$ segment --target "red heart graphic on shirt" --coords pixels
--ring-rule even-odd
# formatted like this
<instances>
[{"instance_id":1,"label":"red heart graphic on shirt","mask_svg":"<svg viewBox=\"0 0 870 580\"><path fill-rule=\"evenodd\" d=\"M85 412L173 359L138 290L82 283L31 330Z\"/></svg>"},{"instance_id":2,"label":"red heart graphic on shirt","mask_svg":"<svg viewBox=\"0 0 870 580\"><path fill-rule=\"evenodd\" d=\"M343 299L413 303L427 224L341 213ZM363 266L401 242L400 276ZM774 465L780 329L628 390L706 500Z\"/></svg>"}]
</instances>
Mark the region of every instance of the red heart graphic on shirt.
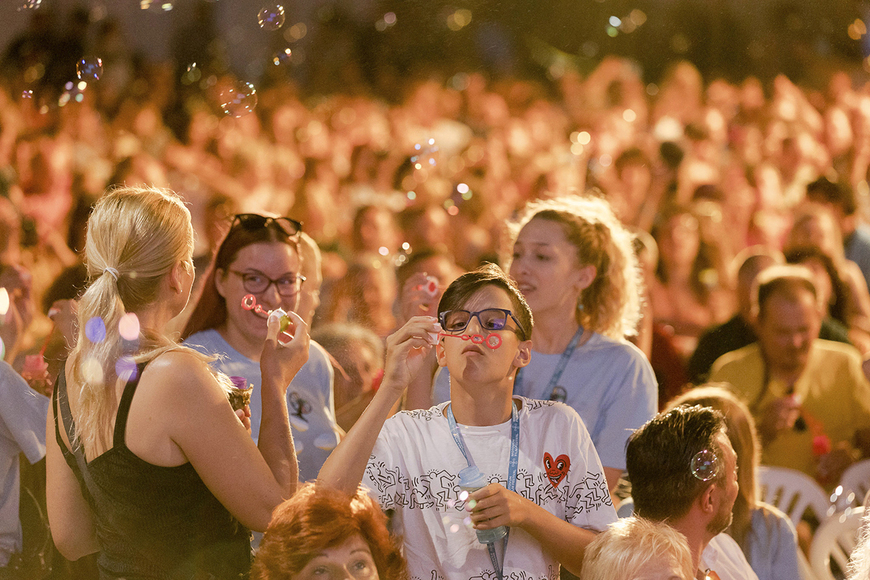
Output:
<instances>
[{"instance_id":1,"label":"red heart graphic on shirt","mask_svg":"<svg viewBox=\"0 0 870 580\"><path fill-rule=\"evenodd\" d=\"M545 452L543 460L546 474L548 479L553 486L557 487L566 476L570 468L570 458L564 454L558 456L554 461L550 453Z\"/></svg>"}]
</instances>

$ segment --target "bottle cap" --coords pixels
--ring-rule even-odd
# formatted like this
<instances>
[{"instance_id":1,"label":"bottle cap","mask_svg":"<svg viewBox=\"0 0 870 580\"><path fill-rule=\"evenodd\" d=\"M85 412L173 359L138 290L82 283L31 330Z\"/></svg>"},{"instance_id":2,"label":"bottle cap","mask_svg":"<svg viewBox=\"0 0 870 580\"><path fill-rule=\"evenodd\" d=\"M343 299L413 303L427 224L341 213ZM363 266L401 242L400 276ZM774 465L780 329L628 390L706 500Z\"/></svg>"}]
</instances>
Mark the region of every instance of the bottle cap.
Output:
<instances>
[{"instance_id":1,"label":"bottle cap","mask_svg":"<svg viewBox=\"0 0 870 580\"><path fill-rule=\"evenodd\" d=\"M476 466L469 466L459 471L459 487L483 487L486 483L483 475Z\"/></svg>"}]
</instances>

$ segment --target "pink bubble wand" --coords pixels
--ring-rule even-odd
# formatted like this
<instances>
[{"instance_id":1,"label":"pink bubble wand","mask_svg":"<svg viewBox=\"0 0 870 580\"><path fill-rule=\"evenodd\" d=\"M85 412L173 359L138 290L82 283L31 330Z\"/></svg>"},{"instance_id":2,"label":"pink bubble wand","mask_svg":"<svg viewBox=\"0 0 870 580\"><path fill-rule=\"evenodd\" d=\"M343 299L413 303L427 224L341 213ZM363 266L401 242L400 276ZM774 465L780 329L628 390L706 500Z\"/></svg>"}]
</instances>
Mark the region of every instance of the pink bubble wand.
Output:
<instances>
[{"instance_id":1,"label":"pink bubble wand","mask_svg":"<svg viewBox=\"0 0 870 580\"><path fill-rule=\"evenodd\" d=\"M283 332L288 328L292 321L282 309L271 310L267 310L257 303L256 298L253 294L247 294L242 298L241 305L243 309L254 312L256 314L266 319L274 312L279 311L281 312L279 331Z\"/></svg>"},{"instance_id":2,"label":"pink bubble wand","mask_svg":"<svg viewBox=\"0 0 870 580\"><path fill-rule=\"evenodd\" d=\"M491 333L485 337L481 334L475 334L471 335L465 334L460 335L441 332L437 335L440 337L450 337L459 338L465 341L470 341L474 344L483 344L489 348L494 350L500 347L502 343L501 337L495 333Z\"/></svg>"}]
</instances>

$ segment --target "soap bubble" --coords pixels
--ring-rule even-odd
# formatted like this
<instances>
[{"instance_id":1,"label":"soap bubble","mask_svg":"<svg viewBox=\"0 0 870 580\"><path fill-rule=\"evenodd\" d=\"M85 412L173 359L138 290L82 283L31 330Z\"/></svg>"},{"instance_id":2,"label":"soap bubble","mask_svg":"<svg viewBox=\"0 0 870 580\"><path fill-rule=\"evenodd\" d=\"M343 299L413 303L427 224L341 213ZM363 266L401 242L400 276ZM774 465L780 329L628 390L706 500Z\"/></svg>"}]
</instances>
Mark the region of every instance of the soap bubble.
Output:
<instances>
[{"instance_id":1,"label":"soap bubble","mask_svg":"<svg viewBox=\"0 0 870 580\"><path fill-rule=\"evenodd\" d=\"M185 85L190 85L196 83L200 81L202 77L202 71L195 62L188 65L185 71L181 77L181 82Z\"/></svg>"},{"instance_id":2,"label":"soap bubble","mask_svg":"<svg viewBox=\"0 0 870 580\"><path fill-rule=\"evenodd\" d=\"M42 4L42 0L23 0L18 3L18 11L29 10L35 10L39 8Z\"/></svg>"},{"instance_id":3,"label":"soap bubble","mask_svg":"<svg viewBox=\"0 0 870 580\"><path fill-rule=\"evenodd\" d=\"M691 470L693 475L698 479L705 482L714 479L720 472L720 462L718 457L712 450L704 449L695 454L691 462Z\"/></svg>"},{"instance_id":4,"label":"soap bubble","mask_svg":"<svg viewBox=\"0 0 870 580\"><path fill-rule=\"evenodd\" d=\"M409 159L419 171L425 164L421 163L425 160L430 166L436 166L436 160L435 156L439 149L435 144L435 138L430 138L424 143L415 143L414 148L416 154Z\"/></svg>"},{"instance_id":5,"label":"soap bubble","mask_svg":"<svg viewBox=\"0 0 870 580\"><path fill-rule=\"evenodd\" d=\"M0 288L0 316L5 316L9 309L10 305L10 300L8 292L6 288Z\"/></svg>"},{"instance_id":6,"label":"soap bubble","mask_svg":"<svg viewBox=\"0 0 870 580\"><path fill-rule=\"evenodd\" d=\"M104 321L99 317L92 317L85 323L85 336L93 343L99 343L106 339L106 331Z\"/></svg>"},{"instance_id":7,"label":"soap bubble","mask_svg":"<svg viewBox=\"0 0 870 580\"><path fill-rule=\"evenodd\" d=\"M31 90L24 90L22 93L22 98L25 99L32 99L33 95L33 91Z\"/></svg>"},{"instance_id":8,"label":"soap bubble","mask_svg":"<svg viewBox=\"0 0 870 580\"><path fill-rule=\"evenodd\" d=\"M464 490L459 494L459 499L464 502L469 496L469 492Z\"/></svg>"},{"instance_id":9,"label":"soap bubble","mask_svg":"<svg viewBox=\"0 0 870 580\"><path fill-rule=\"evenodd\" d=\"M454 524L450 527L450 531L453 533L454 533L458 532L460 528L459 525L455 524Z\"/></svg>"},{"instance_id":10,"label":"soap bubble","mask_svg":"<svg viewBox=\"0 0 870 580\"><path fill-rule=\"evenodd\" d=\"M256 88L250 82L239 82L221 92L220 101L221 109L228 115L238 118L250 113L254 110L257 105L258 100Z\"/></svg>"},{"instance_id":11,"label":"soap bubble","mask_svg":"<svg viewBox=\"0 0 870 580\"><path fill-rule=\"evenodd\" d=\"M81 80L99 80L99 79L103 72L103 66L101 58L97 57L84 57L77 62L76 67L77 76Z\"/></svg>"},{"instance_id":12,"label":"soap bubble","mask_svg":"<svg viewBox=\"0 0 870 580\"><path fill-rule=\"evenodd\" d=\"M127 313L120 318L118 330L122 338L129 341L133 341L137 340L140 332L140 324L138 318L135 313Z\"/></svg>"},{"instance_id":13,"label":"soap bubble","mask_svg":"<svg viewBox=\"0 0 870 580\"><path fill-rule=\"evenodd\" d=\"M258 22L260 27L265 30L278 30L285 24L285 14L284 7L279 4L271 4L262 8L258 14Z\"/></svg>"},{"instance_id":14,"label":"soap bubble","mask_svg":"<svg viewBox=\"0 0 870 580\"><path fill-rule=\"evenodd\" d=\"M292 52L290 48L286 48L285 50L279 51L273 56L272 61L275 66L280 66L285 65L290 63L292 58Z\"/></svg>"},{"instance_id":15,"label":"soap bubble","mask_svg":"<svg viewBox=\"0 0 870 580\"><path fill-rule=\"evenodd\" d=\"M129 356L122 356L116 361L115 368L116 376L126 382L136 379L138 369L134 360Z\"/></svg>"}]
</instances>

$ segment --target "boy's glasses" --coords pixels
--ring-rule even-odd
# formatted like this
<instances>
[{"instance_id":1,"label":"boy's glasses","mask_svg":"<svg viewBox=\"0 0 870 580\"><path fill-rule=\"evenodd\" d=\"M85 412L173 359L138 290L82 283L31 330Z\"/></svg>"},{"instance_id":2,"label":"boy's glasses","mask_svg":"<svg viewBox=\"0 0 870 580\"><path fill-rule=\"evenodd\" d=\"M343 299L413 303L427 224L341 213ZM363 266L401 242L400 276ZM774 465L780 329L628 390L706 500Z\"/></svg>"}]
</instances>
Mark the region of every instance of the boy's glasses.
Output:
<instances>
[{"instance_id":1,"label":"boy's glasses","mask_svg":"<svg viewBox=\"0 0 870 580\"><path fill-rule=\"evenodd\" d=\"M486 331L494 331L504 329L507 323L508 318L512 319L517 326L520 333L525 334L522 326L510 310L497 308L491 308L473 312L465 310L449 310L440 313L439 318L442 328L445 332L453 334L462 332L466 329L472 318L477 318L481 328Z\"/></svg>"},{"instance_id":2,"label":"boy's glasses","mask_svg":"<svg viewBox=\"0 0 870 580\"><path fill-rule=\"evenodd\" d=\"M296 237L302 231L302 225L299 221L286 217L277 217L277 218L255 214L246 213L235 215L231 225L231 230L235 229L239 227L246 230L256 230L272 226L276 227L288 237Z\"/></svg>"}]
</instances>

